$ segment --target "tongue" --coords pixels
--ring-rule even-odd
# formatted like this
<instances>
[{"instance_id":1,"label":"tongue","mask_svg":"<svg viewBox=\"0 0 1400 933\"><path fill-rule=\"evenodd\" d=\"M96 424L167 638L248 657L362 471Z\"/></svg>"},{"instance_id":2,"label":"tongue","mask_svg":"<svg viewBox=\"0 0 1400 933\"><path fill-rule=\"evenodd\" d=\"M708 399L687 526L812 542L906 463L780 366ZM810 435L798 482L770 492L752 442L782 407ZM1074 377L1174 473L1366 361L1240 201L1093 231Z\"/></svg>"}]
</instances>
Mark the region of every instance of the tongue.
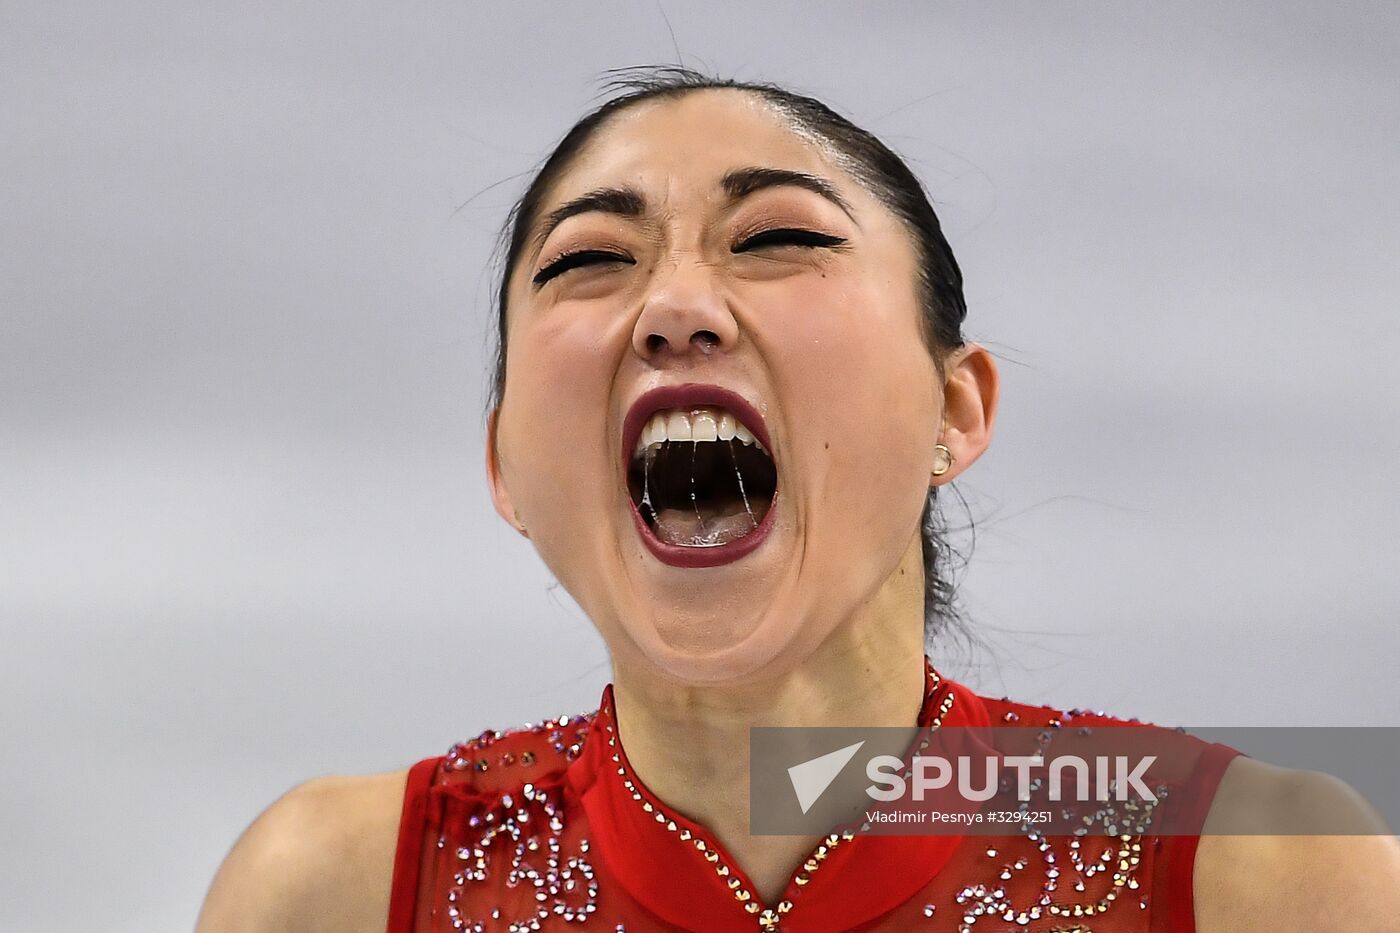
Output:
<instances>
[{"instance_id":1,"label":"tongue","mask_svg":"<svg viewBox=\"0 0 1400 933\"><path fill-rule=\"evenodd\" d=\"M756 527L754 520L746 510L742 509L729 514L707 516L702 519L694 510L663 508L657 512L653 531L660 540L669 544L694 547L708 547L721 546L746 535Z\"/></svg>"}]
</instances>

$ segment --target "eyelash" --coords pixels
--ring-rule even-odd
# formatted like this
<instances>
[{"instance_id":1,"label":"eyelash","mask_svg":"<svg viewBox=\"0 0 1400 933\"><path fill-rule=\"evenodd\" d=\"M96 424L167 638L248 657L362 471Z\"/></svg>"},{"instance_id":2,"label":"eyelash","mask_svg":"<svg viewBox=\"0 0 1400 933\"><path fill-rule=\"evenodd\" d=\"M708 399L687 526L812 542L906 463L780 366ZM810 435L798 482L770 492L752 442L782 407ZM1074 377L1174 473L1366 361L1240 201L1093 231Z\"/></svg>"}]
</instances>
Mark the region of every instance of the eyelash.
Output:
<instances>
[{"instance_id":1,"label":"eyelash","mask_svg":"<svg viewBox=\"0 0 1400 933\"><path fill-rule=\"evenodd\" d=\"M765 246L788 245L807 247L832 247L844 245L847 241L843 238L810 230L794 228L778 228L759 232L749 237L734 247L731 252L738 253Z\"/></svg>"},{"instance_id":2,"label":"eyelash","mask_svg":"<svg viewBox=\"0 0 1400 933\"><path fill-rule=\"evenodd\" d=\"M780 228L758 232L732 247L731 252L736 254L763 247L789 245L812 248L840 246L848 242L843 238L810 230L792 228ZM572 269L602 263L617 262L635 265L635 260L620 254L601 250L580 250L562 255L543 268L534 276L533 281L536 286L541 286L559 275Z\"/></svg>"},{"instance_id":3,"label":"eyelash","mask_svg":"<svg viewBox=\"0 0 1400 933\"><path fill-rule=\"evenodd\" d=\"M563 254L538 272L534 277L533 281L536 286L541 286L557 276L574 268L605 262L620 262L630 264L635 264L634 260L620 254L599 250L580 250Z\"/></svg>"}]
</instances>

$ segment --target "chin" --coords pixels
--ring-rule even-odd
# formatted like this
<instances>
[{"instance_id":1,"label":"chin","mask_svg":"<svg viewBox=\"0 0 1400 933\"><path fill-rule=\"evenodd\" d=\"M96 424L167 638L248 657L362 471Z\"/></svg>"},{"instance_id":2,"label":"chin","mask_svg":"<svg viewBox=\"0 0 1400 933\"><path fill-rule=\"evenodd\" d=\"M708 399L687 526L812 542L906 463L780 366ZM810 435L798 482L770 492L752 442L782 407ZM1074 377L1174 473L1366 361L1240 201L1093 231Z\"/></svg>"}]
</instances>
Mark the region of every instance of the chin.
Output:
<instances>
[{"instance_id":1,"label":"chin","mask_svg":"<svg viewBox=\"0 0 1400 933\"><path fill-rule=\"evenodd\" d=\"M799 609L779 610L775 606L764 613L738 618L724 607L720 611L702 614L688 612L664 617L636 617L623 624L632 629L632 639L649 666L658 673L674 680L698 684L730 683L768 675L795 664L812 632L801 621L807 615Z\"/></svg>"}]
</instances>

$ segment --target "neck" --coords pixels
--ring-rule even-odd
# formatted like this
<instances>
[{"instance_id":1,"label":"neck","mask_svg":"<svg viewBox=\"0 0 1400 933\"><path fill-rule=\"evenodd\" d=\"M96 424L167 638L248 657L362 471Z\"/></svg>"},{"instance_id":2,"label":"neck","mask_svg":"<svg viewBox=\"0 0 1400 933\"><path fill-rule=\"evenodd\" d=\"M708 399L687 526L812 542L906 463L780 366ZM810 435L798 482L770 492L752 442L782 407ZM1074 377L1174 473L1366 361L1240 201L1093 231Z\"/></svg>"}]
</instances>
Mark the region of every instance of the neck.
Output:
<instances>
[{"instance_id":1,"label":"neck","mask_svg":"<svg viewBox=\"0 0 1400 933\"><path fill-rule=\"evenodd\" d=\"M779 900L793 869L808 855L819 837L757 836L749 834L749 727L754 726L914 726L924 699L925 679L921 594L897 583L831 634L809 657L779 672L737 685L692 685L668 679L643 664L622 664L614 655L614 701L619 733L634 772L658 799L709 829L743 869L767 904Z\"/></svg>"}]
</instances>

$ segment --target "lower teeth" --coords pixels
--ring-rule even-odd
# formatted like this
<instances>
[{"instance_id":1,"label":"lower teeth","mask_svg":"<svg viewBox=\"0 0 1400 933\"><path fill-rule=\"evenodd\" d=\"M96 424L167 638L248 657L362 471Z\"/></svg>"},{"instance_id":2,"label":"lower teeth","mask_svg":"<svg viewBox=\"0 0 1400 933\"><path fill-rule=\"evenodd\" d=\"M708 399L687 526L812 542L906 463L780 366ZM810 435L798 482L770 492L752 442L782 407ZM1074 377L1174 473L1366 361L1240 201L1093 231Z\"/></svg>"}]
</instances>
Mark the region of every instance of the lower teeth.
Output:
<instances>
[{"instance_id":1,"label":"lower teeth","mask_svg":"<svg viewBox=\"0 0 1400 933\"><path fill-rule=\"evenodd\" d=\"M721 519L711 519L702 527L695 527L696 519L691 511L664 509L655 518L652 529L657 538L668 544L691 547L715 547L727 544L750 533L753 529L742 516L731 516Z\"/></svg>"}]
</instances>

